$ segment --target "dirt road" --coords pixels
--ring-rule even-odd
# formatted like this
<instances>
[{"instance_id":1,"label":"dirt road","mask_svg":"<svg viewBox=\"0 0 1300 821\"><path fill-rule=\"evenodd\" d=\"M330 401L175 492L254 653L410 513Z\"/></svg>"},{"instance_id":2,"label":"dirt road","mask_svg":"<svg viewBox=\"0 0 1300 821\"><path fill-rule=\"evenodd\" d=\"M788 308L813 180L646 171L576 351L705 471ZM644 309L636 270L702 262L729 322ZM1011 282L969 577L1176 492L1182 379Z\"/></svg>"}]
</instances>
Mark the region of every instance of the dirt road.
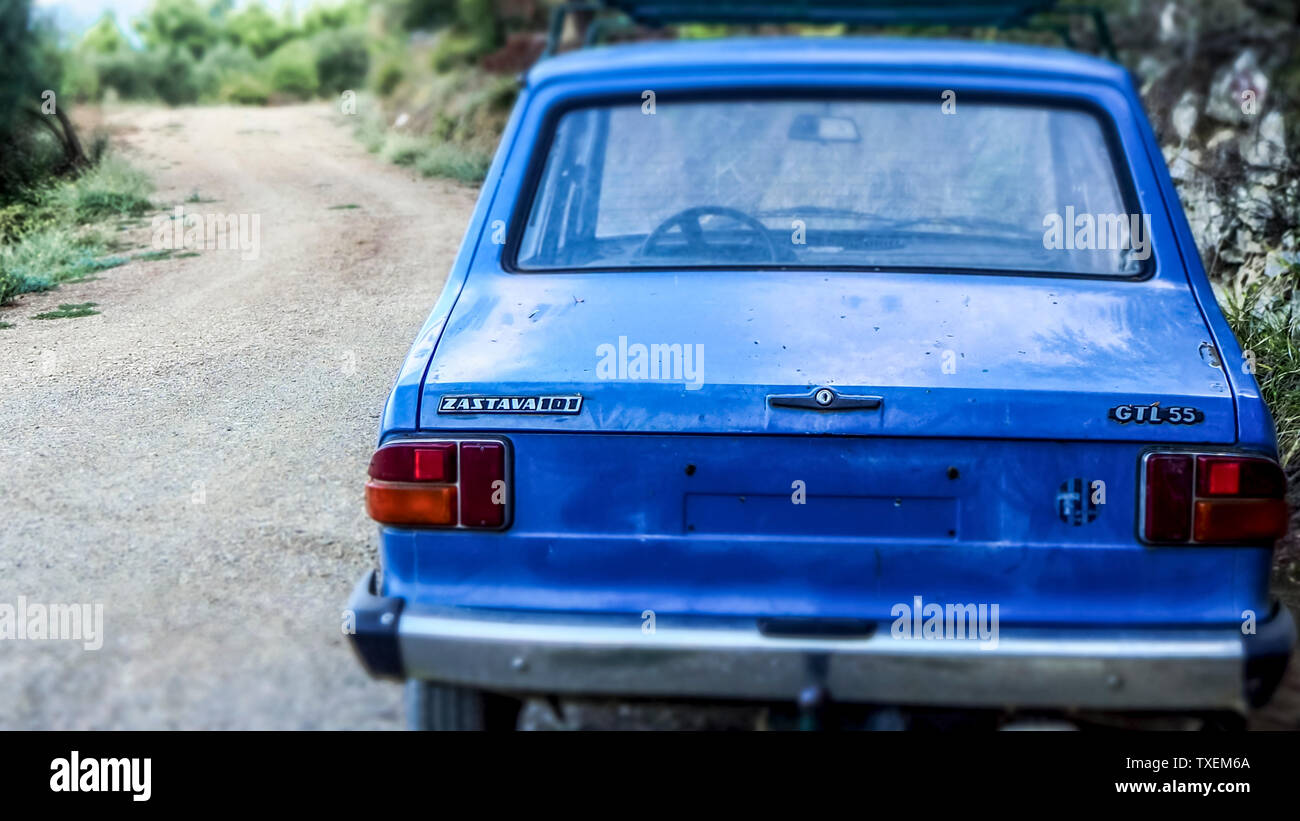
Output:
<instances>
[{"instance_id":1,"label":"dirt road","mask_svg":"<svg viewBox=\"0 0 1300 821\"><path fill-rule=\"evenodd\" d=\"M361 487L382 404L402 357L440 290L477 194L467 186L423 179L367 155L327 106L273 108L123 109L105 117L129 157L157 180L156 203L169 209L198 194L186 211L260 216L260 246L255 260L236 250L202 250L198 256L136 262L102 273L101 279L26 298L15 308L0 309L0 321L14 323L0 338L0 603L103 603L104 640L98 651L68 641L4 641L0 652L0 728L394 728L400 726L400 687L368 680L351 656L341 632L341 609L356 577L374 561L374 535L362 512ZM67 302L97 302L100 316L34 321L32 315ZM147 224L122 235L146 251L153 233Z\"/></svg>"}]
</instances>

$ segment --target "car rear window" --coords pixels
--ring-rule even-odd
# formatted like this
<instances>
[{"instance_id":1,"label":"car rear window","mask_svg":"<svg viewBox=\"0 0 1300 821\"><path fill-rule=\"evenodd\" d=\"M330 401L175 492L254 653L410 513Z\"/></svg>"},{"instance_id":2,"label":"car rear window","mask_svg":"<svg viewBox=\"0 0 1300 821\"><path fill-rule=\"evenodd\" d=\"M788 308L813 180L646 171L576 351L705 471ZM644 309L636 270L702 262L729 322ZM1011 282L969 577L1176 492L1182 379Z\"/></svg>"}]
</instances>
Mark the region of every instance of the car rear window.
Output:
<instances>
[{"instance_id":1,"label":"car rear window","mask_svg":"<svg viewBox=\"0 0 1300 821\"><path fill-rule=\"evenodd\" d=\"M1141 273L1150 251L1145 222L1128 207L1105 131L1095 114L1081 109L1005 102L881 100L707 99L657 102L649 99L635 104L587 106L568 110L558 118L513 258L518 270L756 267L1012 271L1126 277Z\"/></svg>"}]
</instances>

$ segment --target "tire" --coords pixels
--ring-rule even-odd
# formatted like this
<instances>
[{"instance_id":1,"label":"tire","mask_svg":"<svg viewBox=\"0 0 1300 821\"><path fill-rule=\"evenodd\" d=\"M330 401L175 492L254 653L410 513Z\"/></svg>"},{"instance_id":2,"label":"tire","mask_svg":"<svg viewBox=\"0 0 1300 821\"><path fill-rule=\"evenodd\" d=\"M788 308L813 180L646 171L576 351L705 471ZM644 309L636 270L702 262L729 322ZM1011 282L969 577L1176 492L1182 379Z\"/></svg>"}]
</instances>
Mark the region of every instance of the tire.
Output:
<instances>
[{"instance_id":1,"label":"tire","mask_svg":"<svg viewBox=\"0 0 1300 821\"><path fill-rule=\"evenodd\" d=\"M407 729L415 731L458 731L513 730L516 726L521 705L518 701L477 690L453 685L446 685L412 679L407 681L405 687L405 706Z\"/></svg>"}]
</instances>

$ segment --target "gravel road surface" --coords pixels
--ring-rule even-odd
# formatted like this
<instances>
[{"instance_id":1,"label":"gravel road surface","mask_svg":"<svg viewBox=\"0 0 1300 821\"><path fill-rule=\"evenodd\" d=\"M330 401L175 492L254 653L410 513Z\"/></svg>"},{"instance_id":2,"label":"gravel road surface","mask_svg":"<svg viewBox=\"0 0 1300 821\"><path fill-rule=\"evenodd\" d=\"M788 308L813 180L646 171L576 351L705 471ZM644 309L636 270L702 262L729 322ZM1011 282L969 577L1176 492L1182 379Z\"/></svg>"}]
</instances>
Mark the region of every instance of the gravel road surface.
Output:
<instances>
[{"instance_id":1,"label":"gravel road surface","mask_svg":"<svg viewBox=\"0 0 1300 821\"><path fill-rule=\"evenodd\" d=\"M207 249L192 257L136 262L1 310L0 376L0 603L102 603L104 644L95 651L69 641L4 641L0 648L0 728L400 728L400 686L370 681L352 657L341 631L341 609L355 580L374 560L374 530L364 517L361 488L383 401L406 351L440 291L477 195L466 185L426 180L367 155L327 105L269 108L122 109L104 115L130 159L155 177L160 208L184 203L188 212L260 216L260 249L255 260L236 250ZM35 321L32 315L69 302L97 302L99 316ZM123 234L139 251L149 250L153 234L148 220Z\"/></svg>"}]
</instances>

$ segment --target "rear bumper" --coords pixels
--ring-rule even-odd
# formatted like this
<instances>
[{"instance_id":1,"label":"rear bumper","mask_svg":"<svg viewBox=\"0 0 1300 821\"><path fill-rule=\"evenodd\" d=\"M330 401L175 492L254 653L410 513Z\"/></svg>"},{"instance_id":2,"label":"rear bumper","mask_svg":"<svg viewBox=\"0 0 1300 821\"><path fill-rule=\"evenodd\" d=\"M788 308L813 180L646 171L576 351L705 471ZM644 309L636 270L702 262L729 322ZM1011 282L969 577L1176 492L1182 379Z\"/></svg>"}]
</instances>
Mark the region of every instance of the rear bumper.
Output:
<instances>
[{"instance_id":1,"label":"rear bumper","mask_svg":"<svg viewBox=\"0 0 1300 821\"><path fill-rule=\"evenodd\" d=\"M361 579L349 603L358 627L350 637L360 659L373 676L432 680L496 691L639 697L793 700L804 687L820 684L838 701L964 707L1083 708L1105 710L1243 710L1267 700L1279 680L1296 638L1290 613L1280 607L1248 637L1235 627L1184 629L1003 629L993 642L891 638L887 623L871 634L834 638L771 633L753 619L657 618L651 633L636 615L586 616L536 612L404 608L401 600L378 596L374 572Z\"/></svg>"}]
</instances>

